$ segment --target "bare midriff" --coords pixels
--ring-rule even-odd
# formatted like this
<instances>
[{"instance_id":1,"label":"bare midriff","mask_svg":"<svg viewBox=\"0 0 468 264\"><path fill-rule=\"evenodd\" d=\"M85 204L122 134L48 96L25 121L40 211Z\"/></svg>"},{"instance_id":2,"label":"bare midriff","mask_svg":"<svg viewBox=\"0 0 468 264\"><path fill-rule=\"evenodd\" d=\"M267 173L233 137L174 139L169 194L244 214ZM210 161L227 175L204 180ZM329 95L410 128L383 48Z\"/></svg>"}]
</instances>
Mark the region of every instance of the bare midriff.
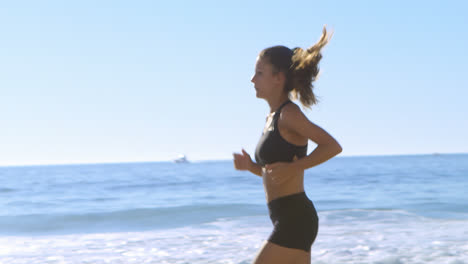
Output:
<instances>
[{"instance_id":1,"label":"bare midriff","mask_svg":"<svg viewBox=\"0 0 468 264\"><path fill-rule=\"evenodd\" d=\"M287 175L288 179L278 184L272 180L270 176L268 176L264 167L262 167L262 174L263 184L265 191L266 198L267 202L269 202L278 198L289 195L302 192L304 191L304 172L294 175Z\"/></svg>"}]
</instances>

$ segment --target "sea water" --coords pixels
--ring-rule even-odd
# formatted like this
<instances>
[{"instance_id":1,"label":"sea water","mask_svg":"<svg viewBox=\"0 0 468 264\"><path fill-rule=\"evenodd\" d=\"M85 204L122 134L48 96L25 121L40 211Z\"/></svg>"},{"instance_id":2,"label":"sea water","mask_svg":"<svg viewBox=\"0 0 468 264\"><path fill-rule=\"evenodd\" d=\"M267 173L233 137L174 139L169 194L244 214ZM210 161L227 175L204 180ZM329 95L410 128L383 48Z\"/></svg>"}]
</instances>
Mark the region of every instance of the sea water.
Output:
<instances>
[{"instance_id":1,"label":"sea water","mask_svg":"<svg viewBox=\"0 0 468 264\"><path fill-rule=\"evenodd\" d=\"M11 167L0 167L0 263L131 263L186 264L207 263L250 264L272 229L268 214L261 178L250 173L234 170L232 160L178 164L169 162ZM338 157L305 172L305 191L317 208L320 220L319 234L312 249L312 263L367 263L384 264L427 263L468 264L468 154L449 155L430 155L362 157Z\"/></svg>"}]
</instances>

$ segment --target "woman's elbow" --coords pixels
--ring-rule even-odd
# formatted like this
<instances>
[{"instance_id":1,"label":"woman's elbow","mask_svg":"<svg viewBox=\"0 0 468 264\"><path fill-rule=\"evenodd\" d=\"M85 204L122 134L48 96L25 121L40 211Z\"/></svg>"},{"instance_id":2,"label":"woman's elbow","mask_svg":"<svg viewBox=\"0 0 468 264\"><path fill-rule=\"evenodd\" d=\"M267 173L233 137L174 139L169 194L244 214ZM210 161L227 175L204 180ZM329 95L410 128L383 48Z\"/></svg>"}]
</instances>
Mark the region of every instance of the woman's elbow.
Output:
<instances>
[{"instance_id":1,"label":"woman's elbow","mask_svg":"<svg viewBox=\"0 0 468 264\"><path fill-rule=\"evenodd\" d=\"M337 151L337 155L341 153L343 149L342 149L341 145L338 144Z\"/></svg>"},{"instance_id":2,"label":"woman's elbow","mask_svg":"<svg viewBox=\"0 0 468 264\"><path fill-rule=\"evenodd\" d=\"M328 142L323 144L319 144L319 146L323 146L323 147L330 156L330 158L335 156L341 153L342 152L342 148L340 144L335 140L331 140Z\"/></svg>"},{"instance_id":3,"label":"woman's elbow","mask_svg":"<svg viewBox=\"0 0 468 264\"><path fill-rule=\"evenodd\" d=\"M335 156L341 153L343 149L342 149L341 145L337 142L335 140L334 149L333 147L335 155L333 156Z\"/></svg>"}]
</instances>

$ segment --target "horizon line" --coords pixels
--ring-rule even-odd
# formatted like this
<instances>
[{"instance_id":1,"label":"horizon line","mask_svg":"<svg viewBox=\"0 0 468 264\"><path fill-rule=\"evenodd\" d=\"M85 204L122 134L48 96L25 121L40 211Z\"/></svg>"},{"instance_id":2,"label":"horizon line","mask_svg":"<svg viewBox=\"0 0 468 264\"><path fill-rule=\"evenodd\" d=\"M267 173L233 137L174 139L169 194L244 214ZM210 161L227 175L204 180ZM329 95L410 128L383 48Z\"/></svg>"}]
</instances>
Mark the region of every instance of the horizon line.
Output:
<instances>
[{"instance_id":1,"label":"horizon line","mask_svg":"<svg viewBox=\"0 0 468 264\"><path fill-rule=\"evenodd\" d=\"M170 163L174 162L174 159L165 159L163 160L154 160L128 161L130 160L122 161L108 161L86 162L79 162L49 163L40 163L18 164L0 164L0 168L13 167L25 167L48 166L65 166L88 165L125 164L148 163ZM339 155L334 158L342 158L365 157L378 157L401 156L427 156L450 155L467 155L468 152L434 152L430 153L422 153L400 154L365 154L343 155ZM197 159L189 160L189 162L197 163L206 162L229 161L233 159L229 158L221 158L219 159Z\"/></svg>"}]
</instances>

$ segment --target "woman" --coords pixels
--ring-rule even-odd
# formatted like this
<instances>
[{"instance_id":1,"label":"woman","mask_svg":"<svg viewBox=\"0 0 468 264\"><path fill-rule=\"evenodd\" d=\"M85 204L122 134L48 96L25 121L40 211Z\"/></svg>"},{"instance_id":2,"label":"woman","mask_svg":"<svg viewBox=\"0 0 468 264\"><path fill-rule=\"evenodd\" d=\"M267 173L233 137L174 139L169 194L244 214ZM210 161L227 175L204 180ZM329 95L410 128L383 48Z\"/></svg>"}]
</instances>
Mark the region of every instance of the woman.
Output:
<instances>
[{"instance_id":1,"label":"woman","mask_svg":"<svg viewBox=\"0 0 468 264\"><path fill-rule=\"evenodd\" d=\"M304 107L308 108L317 102L313 89L312 83L316 78L319 71L318 64L322 56L320 51L327 43L330 38L324 27L322 36L318 42L307 50L296 48L292 50L283 46L276 46L265 49L259 54L256 64L255 74L251 80L254 84L257 97L266 100L270 107L270 113L255 152L256 163L253 162L249 154L244 150L240 153L234 153L234 165L237 170L247 170L263 178L263 182L270 215L274 228L270 236L255 259L255 264L261 264L310 263L310 250L318 232L318 218L313 203L309 200L304 191L304 170L310 168L326 161L340 153L342 149L338 142L324 130L315 124L309 121L296 104L291 102L290 98L299 100ZM316 143L317 147L307 156L307 144L309 139Z\"/></svg>"}]
</instances>

